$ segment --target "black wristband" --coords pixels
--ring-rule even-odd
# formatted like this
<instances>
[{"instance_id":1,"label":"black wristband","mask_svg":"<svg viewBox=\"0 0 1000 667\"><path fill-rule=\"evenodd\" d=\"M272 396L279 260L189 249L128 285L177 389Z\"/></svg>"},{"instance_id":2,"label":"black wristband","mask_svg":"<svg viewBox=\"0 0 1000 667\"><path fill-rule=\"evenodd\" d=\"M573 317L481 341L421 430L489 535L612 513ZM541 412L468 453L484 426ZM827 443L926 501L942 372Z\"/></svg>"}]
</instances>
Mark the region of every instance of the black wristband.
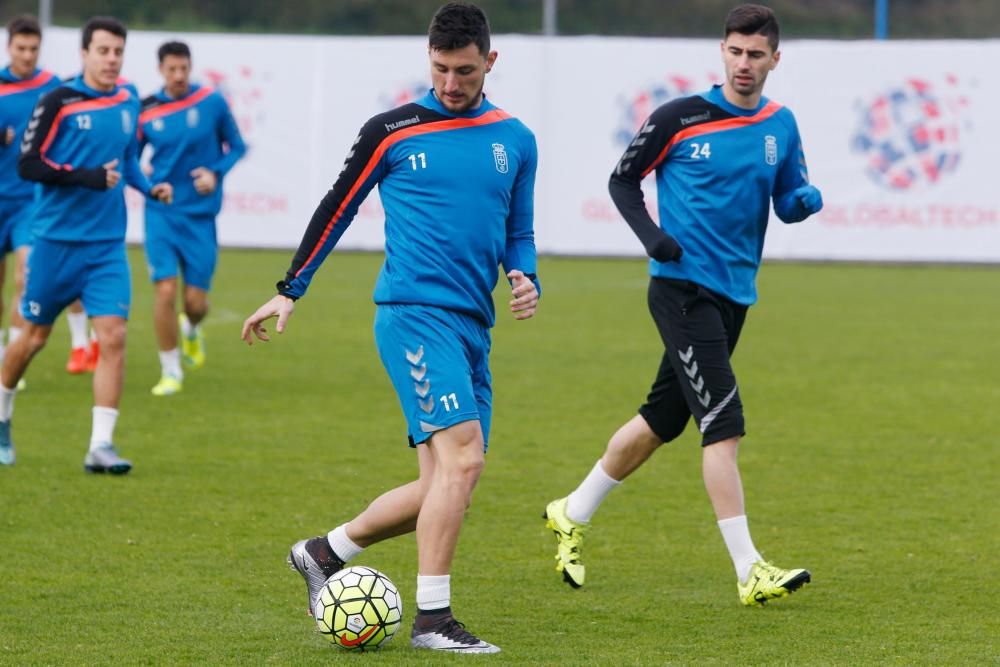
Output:
<instances>
[{"instance_id":1,"label":"black wristband","mask_svg":"<svg viewBox=\"0 0 1000 667\"><path fill-rule=\"evenodd\" d=\"M295 301L299 298L290 293L291 285L289 281L285 279L281 279L276 284L276 288L279 294Z\"/></svg>"}]
</instances>

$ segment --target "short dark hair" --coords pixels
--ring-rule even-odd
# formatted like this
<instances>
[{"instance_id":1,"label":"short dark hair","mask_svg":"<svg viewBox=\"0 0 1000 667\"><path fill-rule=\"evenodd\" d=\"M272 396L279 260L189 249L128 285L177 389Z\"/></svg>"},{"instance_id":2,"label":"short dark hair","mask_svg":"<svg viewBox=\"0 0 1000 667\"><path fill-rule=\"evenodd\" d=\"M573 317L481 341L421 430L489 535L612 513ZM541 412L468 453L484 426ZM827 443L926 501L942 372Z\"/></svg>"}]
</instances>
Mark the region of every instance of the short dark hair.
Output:
<instances>
[{"instance_id":1,"label":"short dark hair","mask_svg":"<svg viewBox=\"0 0 1000 667\"><path fill-rule=\"evenodd\" d=\"M482 56L486 56L490 50L490 29L488 20L485 14L479 7L467 2L450 2L440 7L433 16L428 31L429 45L432 50L450 51L463 48L474 43Z\"/></svg>"},{"instance_id":2,"label":"short dark hair","mask_svg":"<svg viewBox=\"0 0 1000 667\"><path fill-rule=\"evenodd\" d=\"M105 16L95 16L88 20L84 26L82 32L82 46L84 50L88 49L95 31L103 30L120 37L126 40L127 32L125 25L116 18Z\"/></svg>"},{"instance_id":3,"label":"short dark hair","mask_svg":"<svg viewBox=\"0 0 1000 667\"><path fill-rule=\"evenodd\" d=\"M186 43L178 41L168 41L160 46L158 50L158 60L161 65L167 56L176 56L191 59L191 53L190 49Z\"/></svg>"},{"instance_id":4,"label":"short dark hair","mask_svg":"<svg viewBox=\"0 0 1000 667\"><path fill-rule=\"evenodd\" d=\"M24 14L13 18L8 22L6 27L8 32L8 45L15 35L35 35L41 38L41 28L37 19L33 15Z\"/></svg>"},{"instance_id":5,"label":"short dark hair","mask_svg":"<svg viewBox=\"0 0 1000 667\"><path fill-rule=\"evenodd\" d=\"M779 39L779 24L773 11L765 6L754 4L743 4L730 11L726 18L724 30L724 38L734 32L745 35L753 35L757 34L767 37L769 45L774 52L778 49Z\"/></svg>"}]
</instances>

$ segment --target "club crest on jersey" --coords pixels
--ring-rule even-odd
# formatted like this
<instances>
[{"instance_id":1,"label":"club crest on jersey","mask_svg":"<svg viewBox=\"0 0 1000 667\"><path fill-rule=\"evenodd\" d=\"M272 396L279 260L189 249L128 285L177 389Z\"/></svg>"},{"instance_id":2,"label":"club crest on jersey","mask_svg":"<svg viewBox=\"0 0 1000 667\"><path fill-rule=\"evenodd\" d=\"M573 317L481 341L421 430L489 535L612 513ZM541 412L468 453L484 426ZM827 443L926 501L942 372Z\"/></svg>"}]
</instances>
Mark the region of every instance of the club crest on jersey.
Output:
<instances>
[{"instance_id":1,"label":"club crest on jersey","mask_svg":"<svg viewBox=\"0 0 1000 667\"><path fill-rule=\"evenodd\" d=\"M154 131L159 132L164 129L164 122L161 118L157 118L152 121L151 126Z\"/></svg>"},{"instance_id":2,"label":"club crest on jersey","mask_svg":"<svg viewBox=\"0 0 1000 667\"><path fill-rule=\"evenodd\" d=\"M121 112L122 129L124 134L129 135L132 133L133 129L132 119L131 115L128 111L123 109Z\"/></svg>"},{"instance_id":3,"label":"club crest on jersey","mask_svg":"<svg viewBox=\"0 0 1000 667\"><path fill-rule=\"evenodd\" d=\"M778 149L776 137L772 135L767 135L764 137L765 159L766 163L770 165L776 165L778 158Z\"/></svg>"},{"instance_id":4,"label":"club crest on jersey","mask_svg":"<svg viewBox=\"0 0 1000 667\"><path fill-rule=\"evenodd\" d=\"M502 174L508 173L509 168L508 157L504 145L499 143L492 144L493 154L497 171Z\"/></svg>"},{"instance_id":5,"label":"club crest on jersey","mask_svg":"<svg viewBox=\"0 0 1000 667\"><path fill-rule=\"evenodd\" d=\"M186 117L186 121L187 127L192 128L197 127L199 120L199 113L197 108L191 107L187 112Z\"/></svg>"}]
</instances>

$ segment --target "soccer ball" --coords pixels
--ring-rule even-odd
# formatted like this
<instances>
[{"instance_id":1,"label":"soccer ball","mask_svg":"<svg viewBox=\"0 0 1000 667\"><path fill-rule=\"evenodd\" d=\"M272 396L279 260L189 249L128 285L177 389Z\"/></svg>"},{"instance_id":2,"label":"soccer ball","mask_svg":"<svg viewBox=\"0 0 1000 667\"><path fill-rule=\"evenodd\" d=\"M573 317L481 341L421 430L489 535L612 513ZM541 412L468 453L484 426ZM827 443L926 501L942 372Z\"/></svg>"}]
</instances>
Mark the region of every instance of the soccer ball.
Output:
<instances>
[{"instance_id":1,"label":"soccer ball","mask_svg":"<svg viewBox=\"0 0 1000 667\"><path fill-rule=\"evenodd\" d=\"M401 625L402 605L397 588L386 575L372 568L361 566L353 566L337 572L327 580L315 604L314 613L319 631L338 647L347 650L363 650L376 648L391 639Z\"/></svg>"}]
</instances>

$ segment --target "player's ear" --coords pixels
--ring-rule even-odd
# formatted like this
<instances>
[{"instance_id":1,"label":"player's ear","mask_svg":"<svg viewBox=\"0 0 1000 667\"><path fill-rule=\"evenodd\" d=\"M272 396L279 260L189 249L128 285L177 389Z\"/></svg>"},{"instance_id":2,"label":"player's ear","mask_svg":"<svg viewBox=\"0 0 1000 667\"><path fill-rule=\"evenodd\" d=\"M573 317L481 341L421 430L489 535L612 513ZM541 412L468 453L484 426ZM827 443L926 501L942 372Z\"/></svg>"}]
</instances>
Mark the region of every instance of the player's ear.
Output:
<instances>
[{"instance_id":1,"label":"player's ear","mask_svg":"<svg viewBox=\"0 0 1000 667\"><path fill-rule=\"evenodd\" d=\"M489 52L486 57L486 72L489 73L494 65L498 57L498 52L494 50Z\"/></svg>"},{"instance_id":2,"label":"player's ear","mask_svg":"<svg viewBox=\"0 0 1000 667\"><path fill-rule=\"evenodd\" d=\"M770 69L772 72L776 68L780 60L781 55L781 51L779 50L774 52L772 59L772 63Z\"/></svg>"}]
</instances>

